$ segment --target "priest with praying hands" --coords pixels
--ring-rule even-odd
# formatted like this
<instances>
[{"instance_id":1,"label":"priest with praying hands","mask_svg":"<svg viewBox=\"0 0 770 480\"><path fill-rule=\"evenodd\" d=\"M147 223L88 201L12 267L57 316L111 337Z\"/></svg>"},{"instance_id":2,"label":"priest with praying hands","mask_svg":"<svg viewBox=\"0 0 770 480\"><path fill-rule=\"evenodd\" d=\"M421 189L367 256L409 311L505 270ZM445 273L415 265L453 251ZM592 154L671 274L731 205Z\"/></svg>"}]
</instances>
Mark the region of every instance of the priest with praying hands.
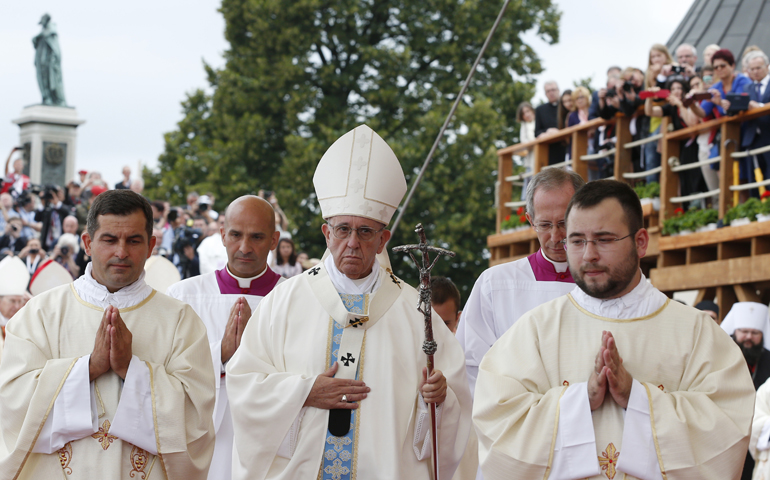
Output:
<instances>
[{"instance_id":1,"label":"priest with praying hands","mask_svg":"<svg viewBox=\"0 0 770 480\"><path fill-rule=\"evenodd\" d=\"M739 347L706 314L673 301L650 284L640 270L639 260L645 255L649 241L639 199L629 185L611 179L587 183L573 197L567 209L565 246L570 270L577 285L569 294L532 309L495 343L481 362L475 395L473 418L479 440L481 465L485 480L504 479L706 479L721 480L738 478L746 455L753 411L754 388Z\"/></svg>"}]
</instances>

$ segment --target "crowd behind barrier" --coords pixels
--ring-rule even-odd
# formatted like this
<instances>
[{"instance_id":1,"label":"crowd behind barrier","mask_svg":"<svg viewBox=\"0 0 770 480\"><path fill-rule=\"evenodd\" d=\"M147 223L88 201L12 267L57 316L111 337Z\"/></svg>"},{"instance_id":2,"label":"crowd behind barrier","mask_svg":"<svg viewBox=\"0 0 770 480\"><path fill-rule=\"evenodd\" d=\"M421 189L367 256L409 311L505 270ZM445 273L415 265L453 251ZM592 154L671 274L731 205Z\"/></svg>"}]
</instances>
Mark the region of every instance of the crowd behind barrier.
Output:
<instances>
[{"instance_id":1,"label":"crowd behind barrier","mask_svg":"<svg viewBox=\"0 0 770 480\"><path fill-rule=\"evenodd\" d=\"M703 53L703 62L699 63L697 50L689 44L679 45L673 57L664 45L656 44L650 48L647 69L610 67L605 86L593 93L583 86L561 92L555 81L546 81L544 87L547 102L535 108L527 101L519 106L516 119L520 124L520 143L499 150L497 234L516 222L509 219L523 206L528 179L543 168L572 168L588 181L611 177L638 185L660 182L660 222L681 210L715 208L722 219L730 208L751 198L769 197L764 187L770 184L770 106L768 58L758 47L747 47L738 63L732 52L715 45L708 46Z\"/></svg>"},{"instance_id":2,"label":"crowd behind barrier","mask_svg":"<svg viewBox=\"0 0 770 480\"><path fill-rule=\"evenodd\" d=\"M20 148L14 148L6 161L5 174L0 184L0 260L9 255L15 255L25 262L31 276L49 259L59 262L75 279L81 275L90 261L80 237L85 229L89 208L98 195L108 190L109 186L99 172L82 170L65 186L32 184L28 176L24 174L25 162L20 155ZM184 206L172 206L166 201L151 201L155 224L153 234L157 239L153 254L162 256L173 262L183 279L224 268L228 256L219 235L226 217L213 209L215 198L212 193L201 195L191 191ZM288 229L288 221L273 192L259 190L258 195L271 202L276 212L276 229L281 232L280 247L271 253L270 265L281 275L288 277L301 273L309 260L307 254L296 251ZM130 189L142 195L144 187L142 179L131 178L131 169L124 166L122 180L115 184L114 189Z\"/></svg>"}]
</instances>

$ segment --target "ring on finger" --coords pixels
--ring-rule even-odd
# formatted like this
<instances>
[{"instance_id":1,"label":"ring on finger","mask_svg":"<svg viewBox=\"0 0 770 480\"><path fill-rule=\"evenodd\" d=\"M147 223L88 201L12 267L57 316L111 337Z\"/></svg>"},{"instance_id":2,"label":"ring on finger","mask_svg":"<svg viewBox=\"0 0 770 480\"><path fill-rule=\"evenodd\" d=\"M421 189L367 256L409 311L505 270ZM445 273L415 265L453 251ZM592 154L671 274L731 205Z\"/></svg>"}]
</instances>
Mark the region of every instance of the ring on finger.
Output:
<instances>
[{"instance_id":1,"label":"ring on finger","mask_svg":"<svg viewBox=\"0 0 770 480\"><path fill-rule=\"evenodd\" d=\"M344 393L341 400L343 402L347 402L348 400L347 401L347 397Z\"/></svg>"}]
</instances>

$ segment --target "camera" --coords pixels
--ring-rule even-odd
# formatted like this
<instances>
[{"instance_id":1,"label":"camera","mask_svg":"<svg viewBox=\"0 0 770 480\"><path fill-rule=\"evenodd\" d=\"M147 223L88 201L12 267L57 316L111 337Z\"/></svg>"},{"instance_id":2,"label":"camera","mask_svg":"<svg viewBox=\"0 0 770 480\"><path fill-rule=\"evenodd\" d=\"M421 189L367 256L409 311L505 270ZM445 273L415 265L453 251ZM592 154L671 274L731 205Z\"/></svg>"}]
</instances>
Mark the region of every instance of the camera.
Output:
<instances>
[{"instance_id":1,"label":"camera","mask_svg":"<svg viewBox=\"0 0 770 480\"><path fill-rule=\"evenodd\" d=\"M617 96L617 91L615 87L613 87L608 89L607 90L605 96L607 98L612 98L616 96Z\"/></svg>"},{"instance_id":2,"label":"camera","mask_svg":"<svg viewBox=\"0 0 770 480\"><path fill-rule=\"evenodd\" d=\"M633 83L629 81L625 81L622 88L624 92L631 93L634 89L635 87Z\"/></svg>"},{"instance_id":3,"label":"camera","mask_svg":"<svg viewBox=\"0 0 770 480\"><path fill-rule=\"evenodd\" d=\"M174 243L173 248L174 252L178 254L180 258L184 258L184 250L185 246L189 245L196 249L198 245L202 240L202 230L193 228L190 226L186 226L180 230L178 235Z\"/></svg>"},{"instance_id":4,"label":"camera","mask_svg":"<svg viewBox=\"0 0 770 480\"><path fill-rule=\"evenodd\" d=\"M60 249L62 256L68 256L70 252L70 250L68 246L62 246Z\"/></svg>"},{"instance_id":5,"label":"camera","mask_svg":"<svg viewBox=\"0 0 770 480\"><path fill-rule=\"evenodd\" d=\"M685 73L685 67L678 65L672 65L671 70L672 75L680 75L684 73Z\"/></svg>"},{"instance_id":6,"label":"camera","mask_svg":"<svg viewBox=\"0 0 770 480\"><path fill-rule=\"evenodd\" d=\"M39 253L39 249L30 249L29 252L30 254L37 255Z\"/></svg>"}]
</instances>

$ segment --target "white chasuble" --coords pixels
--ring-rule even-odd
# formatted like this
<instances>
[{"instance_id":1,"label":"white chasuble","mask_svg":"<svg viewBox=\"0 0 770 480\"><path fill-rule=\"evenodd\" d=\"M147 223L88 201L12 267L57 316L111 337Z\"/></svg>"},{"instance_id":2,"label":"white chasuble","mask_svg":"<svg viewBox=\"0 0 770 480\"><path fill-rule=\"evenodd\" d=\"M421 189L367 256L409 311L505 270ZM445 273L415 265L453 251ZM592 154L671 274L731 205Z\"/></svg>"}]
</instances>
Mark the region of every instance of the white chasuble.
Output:
<instances>
[{"instance_id":1,"label":"white chasuble","mask_svg":"<svg viewBox=\"0 0 770 480\"><path fill-rule=\"evenodd\" d=\"M659 469L645 478L682 479L731 479L740 474L748 445L754 396L753 385L738 346L707 315L670 300L649 316L620 320L596 315L581 307L570 294L547 303L524 315L490 350L481 363L474 405L474 423L479 439L479 456L485 480L553 478L555 458L561 456L561 462L583 462L587 458L569 459L555 450L573 445L580 447L572 451L585 454L585 446L590 444L596 473L587 476L581 471L572 476L560 465L560 478L625 479L638 478L622 470L624 457L645 462ZM605 330L613 333L624 366L635 380L627 412L608 395L597 410L589 412L586 389L570 388L588 381ZM588 407L589 424L566 435L560 432L562 415L577 419L582 415L566 411ZM633 439L624 437L624 428L639 432ZM561 401L565 395L575 396L567 402Z\"/></svg>"},{"instance_id":2,"label":"white chasuble","mask_svg":"<svg viewBox=\"0 0 770 480\"><path fill-rule=\"evenodd\" d=\"M142 480L176 478L205 480L214 446L213 413L215 388L205 327L190 307L154 291L141 303L120 309L120 315L132 334L132 369L141 368L149 373L149 391L131 389L111 370L97 378L92 384L93 400L97 429L69 442L52 454L35 453L34 446L42 433L66 382L81 358L90 355L104 310L79 298L72 284L51 290L34 298L15 316L6 329L6 349L0 369L0 405L2 412L0 447L0 479L99 478ZM127 401L145 402L151 406L157 456L122 439L111 429L119 403ZM134 429L141 430L144 426L138 418ZM130 424L130 418L120 421ZM59 422L67 419L57 416Z\"/></svg>"},{"instance_id":3,"label":"white chasuble","mask_svg":"<svg viewBox=\"0 0 770 480\"><path fill-rule=\"evenodd\" d=\"M428 426L428 410L418 393L426 358L421 348L424 334L424 319L416 309L418 298L417 291L384 269L378 269L379 285L366 308L364 295L342 296L349 302L350 312L332 283L324 265L320 265L279 285L258 306L245 330L241 345L227 367L227 385L235 429L233 479L286 479L345 478L364 480L431 479ZM462 349L442 321L433 317L434 333L438 348L434 364L447 378L447 399L440 407L439 436L439 467L443 477L451 478L466 446L470 425L470 393L467 386ZM335 356L339 359L337 378L360 378L372 389L351 418L354 426L345 437L329 437L329 410L303 407L317 376L327 370ZM358 320L357 307L366 311L367 320Z\"/></svg>"}]
</instances>

